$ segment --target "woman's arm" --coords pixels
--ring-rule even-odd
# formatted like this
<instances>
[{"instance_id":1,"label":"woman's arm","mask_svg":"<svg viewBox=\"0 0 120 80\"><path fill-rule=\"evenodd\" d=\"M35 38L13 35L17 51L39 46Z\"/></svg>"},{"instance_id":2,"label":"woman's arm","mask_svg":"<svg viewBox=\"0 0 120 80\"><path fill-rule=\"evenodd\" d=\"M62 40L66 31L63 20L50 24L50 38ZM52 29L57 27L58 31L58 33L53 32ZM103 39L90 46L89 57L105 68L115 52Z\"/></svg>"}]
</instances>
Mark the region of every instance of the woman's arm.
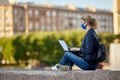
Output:
<instances>
[{"instance_id":1,"label":"woman's arm","mask_svg":"<svg viewBox=\"0 0 120 80\"><path fill-rule=\"evenodd\" d=\"M73 48L69 48L71 52L72 51L79 51L80 49L81 48L74 47Z\"/></svg>"}]
</instances>

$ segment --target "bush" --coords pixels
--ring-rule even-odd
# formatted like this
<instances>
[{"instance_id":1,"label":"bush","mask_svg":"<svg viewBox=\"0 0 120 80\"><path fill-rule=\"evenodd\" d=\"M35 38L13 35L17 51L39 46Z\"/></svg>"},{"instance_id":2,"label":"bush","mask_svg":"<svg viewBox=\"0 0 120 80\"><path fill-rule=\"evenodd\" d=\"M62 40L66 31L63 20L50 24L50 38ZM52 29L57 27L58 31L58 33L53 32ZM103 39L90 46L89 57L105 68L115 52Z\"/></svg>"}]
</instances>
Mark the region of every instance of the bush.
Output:
<instances>
[{"instance_id":1,"label":"bush","mask_svg":"<svg viewBox=\"0 0 120 80\"><path fill-rule=\"evenodd\" d=\"M2 53L3 57L3 59L8 59L11 63L13 59L15 61L13 62L21 63L25 63L30 59L35 59L39 60L41 64L54 64L58 62L59 62L62 57L64 53L63 49L62 48L58 42L58 39L62 39L66 41L68 45L72 47L73 46L80 47L84 36L85 35L85 31L82 31L78 29L76 30L72 30L62 31L56 32L58 31L50 31L42 32L44 31L38 32L33 32L29 34L19 35L12 38L4 38L0 39L0 45L2 45L4 49L3 49ZM106 45L109 54L109 49L110 43L112 43L113 42L115 38L119 38L120 36L120 35L114 35L110 33L100 33L98 34L102 42Z\"/></svg>"},{"instance_id":2,"label":"bush","mask_svg":"<svg viewBox=\"0 0 120 80\"><path fill-rule=\"evenodd\" d=\"M14 49L12 44L13 40L13 38L1 38L0 40L0 44L2 48L2 51L0 55L1 55L2 59L3 59L7 62L4 64L9 63L13 63L14 65L15 62L13 54L14 56Z\"/></svg>"},{"instance_id":3,"label":"bush","mask_svg":"<svg viewBox=\"0 0 120 80\"><path fill-rule=\"evenodd\" d=\"M112 43L114 41L115 37L115 35L111 33L101 33L97 36L99 36L101 40L105 45L107 49L107 50L109 54L109 49L110 43Z\"/></svg>"}]
</instances>

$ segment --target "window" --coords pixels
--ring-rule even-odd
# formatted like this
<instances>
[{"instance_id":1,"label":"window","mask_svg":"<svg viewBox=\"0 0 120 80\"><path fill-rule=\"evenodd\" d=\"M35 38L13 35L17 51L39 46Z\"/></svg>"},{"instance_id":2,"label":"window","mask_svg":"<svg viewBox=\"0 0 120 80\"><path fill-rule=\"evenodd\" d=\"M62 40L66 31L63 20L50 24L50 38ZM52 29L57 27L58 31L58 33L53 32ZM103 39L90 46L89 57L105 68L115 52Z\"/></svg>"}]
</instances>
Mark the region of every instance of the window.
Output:
<instances>
[{"instance_id":1,"label":"window","mask_svg":"<svg viewBox=\"0 0 120 80\"><path fill-rule=\"evenodd\" d=\"M53 30L56 30L56 26L53 26Z\"/></svg>"},{"instance_id":2,"label":"window","mask_svg":"<svg viewBox=\"0 0 120 80\"><path fill-rule=\"evenodd\" d=\"M14 22L17 23L18 21L17 17L14 17Z\"/></svg>"},{"instance_id":3,"label":"window","mask_svg":"<svg viewBox=\"0 0 120 80\"><path fill-rule=\"evenodd\" d=\"M45 18L43 17L42 16L40 22L41 20L41 24L44 24L45 22Z\"/></svg>"},{"instance_id":4,"label":"window","mask_svg":"<svg viewBox=\"0 0 120 80\"><path fill-rule=\"evenodd\" d=\"M63 12L60 12L59 15L61 17L63 17L64 13L63 15Z\"/></svg>"},{"instance_id":5,"label":"window","mask_svg":"<svg viewBox=\"0 0 120 80\"><path fill-rule=\"evenodd\" d=\"M22 10L20 10L20 15L24 16L22 15L24 15L24 11Z\"/></svg>"},{"instance_id":6,"label":"window","mask_svg":"<svg viewBox=\"0 0 120 80\"><path fill-rule=\"evenodd\" d=\"M52 16L55 17L56 15L56 11L52 11Z\"/></svg>"},{"instance_id":7,"label":"window","mask_svg":"<svg viewBox=\"0 0 120 80\"><path fill-rule=\"evenodd\" d=\"M41 30L45 30L45 26L43 25L41 25Z\"/></svg>"},{"instance_id":8,"label":"window","mask_svg":"<svg viewBox=\"0 0 120 80\"><path fill-rule=\"evenodd\" d=\"M51 22L51 20L49 16L47 19L47 24L50 24Z\"/></svg>"},{"instance_id":9,"label":"window","mask_svg":"<svg viewBox=\"0 0 120 80\"><path fill-rule=\"evenodd\" d=\"M76 14L74 13L72 13L72 17L75 18L76 18Z\"/></svg>"},{"instance_id":10,"label":"window","mask_svg":"<svg viewBox=\"0 0 120 80\"><path fill-rule=\"evenodd\" d=\"M39 10L35 10L35 14L38 18L39 14Z\"/></svg>"},{"instance_id":11,"label":"window","mask_svg":"<svg viewBox=\"0 0 120 80\"><path fill-rule=\"evenodd\" d=\"M43 17L41 17L41 30L45 30L45 18Z\"/></svg>"},{"instance_id":12,"label":"window","mask_svg":"<svg viewBox=\"0 0 120 80\"><path fill-rule=\"evenodd\" d=\"M49 26L48 25L47 30L51 30L51 27Z\"/></svg>"},{"instance_id":13,"label":"window","mask_svg":"<svg viewBox=\"0 0 120 80\"><path fill-rule=\"evenodd\" d=\"M63 24L64 23L63 18L59 18L60 22L60 24Z\"/></svg>"},{"instance_id":14,"label":"window","mask_svg":"<svg viewBox=\"0 0 120 80\"><path fill-rule=\"evenodd\" d=\"M79 26L81 25L81 20L80 22L81 19L79 19L81 18L77 19L76 23L78 27Z\"/></svg>"},{"instance_id":15,"label":"window","mask_svg":"<svg viewBox=\"0 0 120 80\"><path fill-rule=\"evenodd\" d=\"M24 31L24 26L21 26L20 29L20 31Z\"/></svg>"},{"instance_id":16,"label":"window","mask_svg":"<svg viewBox=\"0 0 120 80\"><path fill-rule=\"evenodd\" d=\"M67 17L67 13L65 11L63 14L64 17Z\"/></svg>"},{"instance_id":17,"label":"window","mask_svg":"<svg viewBox=\"0 0 120 80\"><path fill-rule=\"evenodd\" d=\"M49 16L51 15L51 11L47 11L46 15Z\"/></svg>"},{"instance_id":18,"label":"window","mask_svg":"<svg viewBox=\"0 0 120 80\"><path fill-rule=\"evenodd\" d=\"M70 13L69 12L68 17L71 17L73 15Z\"/></svg>"},{"instance_id":19,"label":"window","mask_svg":"<svg viewBox=\"0 0 120 80\"><path fill-rule=\"evenodd\" d=\"M35 28L36 31L39 30L39 23L37 22L36 21Z\"/></svg>"},{"instance_id":20,"label":"window","mask_svg":"<svg viewBox=\"0 0 120 80\"><path fill-rule=\"evenodd\" d=\"M29 30L32 30L33 29L32 25L33 26L32 22L30 20L29 25Z\"/></svg>"},{"instance_id":21,"label":"window","mask_svg":"<svg viewBox=\"0 0 120 80\"><path fill-rule=\"evenodd\" d=\"M31 17L32 17L33 12L31 8L29 11L30 18Z\"/></svg>"},{"instance_id":22,"label":"window","mask_svg":"<svg viewBox=\"0 0 120 80\"><path fill-rule=\"evenodd\" d=\"M17 15L18 12L17 9L14 9L14 15Z\"/></svg>"},{"instance_id":23,"label":"window","mask_svg":"<svg viewBox=\"0 0 120 80\"><path fill-rule=\"evenodd\" d=\"M54 16L52 21L53 23L54 26L56 23L56 18Z\"/></svg>"},{"instance_id":24,"label":"window","mask_svg":"<svg viewBox=\"0 0 120 80\"><path fill-rule=\"evenodd\" d=\"M66 19L64 19L64 25L67 26L68 24L68 20Z\"/></svg>"},{"instance_id":25,"label":"window","mask_svg":"<svg viewBox=\"0 0 120 80\"><path fill-rule=\"evenodd\" d=\"M20 18L21 23L22 22L24 22L24 17L22 15Z\"/></svg>"},{"instance_id":26,"label":"window","mask_svg":"<svg viewBox=\"0 0 120 80\"><path fill-rule=\"evenodd\" d=\"M77 18L80 19L81 18L80 14L77 14Z\"/></svg>"}]
</instances>

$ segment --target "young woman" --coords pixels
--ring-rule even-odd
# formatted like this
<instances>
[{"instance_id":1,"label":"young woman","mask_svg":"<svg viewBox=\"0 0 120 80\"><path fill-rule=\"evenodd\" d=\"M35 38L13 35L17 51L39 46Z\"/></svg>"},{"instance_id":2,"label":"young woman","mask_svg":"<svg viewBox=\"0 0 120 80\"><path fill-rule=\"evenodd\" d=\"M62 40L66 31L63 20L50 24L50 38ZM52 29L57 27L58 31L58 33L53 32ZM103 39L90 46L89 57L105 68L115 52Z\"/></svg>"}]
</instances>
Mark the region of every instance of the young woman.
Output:
<instances>
[{"instance_id":1,"label":"young woman","mask_svg":"<svg viewBox=\"0 0 120 80\"><path fill-rule=\"evenodd\" d=\"M81 20L81 27L83 30L87 30L87 32L82 42L82 44L81 48L70 48L70 51L64 53L64 55L59 63L52 67L50 68L53 70L63 70L61 69L66 70L64 69L68 70L72 70L72 67L75 63L80 69L87 70L95 70L97 67L99 62L97 60L98 41L96 39L95 35L96 33L94 29L98 28L97 27L97 23L95 19L88 15L89 16L82 17ZM82 55L83 56L79 56L75 54L79 54L80 52Z\"/></svg>"}]
</instances>

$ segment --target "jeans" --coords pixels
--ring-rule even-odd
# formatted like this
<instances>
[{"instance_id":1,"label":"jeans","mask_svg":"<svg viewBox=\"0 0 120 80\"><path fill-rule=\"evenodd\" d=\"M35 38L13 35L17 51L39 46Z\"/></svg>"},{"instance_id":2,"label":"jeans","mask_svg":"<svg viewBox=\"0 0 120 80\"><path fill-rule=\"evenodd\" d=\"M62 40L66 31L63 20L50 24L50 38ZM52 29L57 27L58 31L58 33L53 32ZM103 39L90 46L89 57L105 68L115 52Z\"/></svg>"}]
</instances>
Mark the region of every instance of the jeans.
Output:
<instances>
[{"instance_id":1,"label":"jeans","mask_svg":"<svg viewBox=\"0 0 120 80\"><path fill-rule=\"evenodd\" d=\"M78 56L71 52L65 52L64 55L59 63L59 64L63 65L67 65L72 67L75 63L79 68L80 68L84 70L95 70L97 67L97 65L91 65L86 62L83 58Z\"/></svg>"}]
</instances>

